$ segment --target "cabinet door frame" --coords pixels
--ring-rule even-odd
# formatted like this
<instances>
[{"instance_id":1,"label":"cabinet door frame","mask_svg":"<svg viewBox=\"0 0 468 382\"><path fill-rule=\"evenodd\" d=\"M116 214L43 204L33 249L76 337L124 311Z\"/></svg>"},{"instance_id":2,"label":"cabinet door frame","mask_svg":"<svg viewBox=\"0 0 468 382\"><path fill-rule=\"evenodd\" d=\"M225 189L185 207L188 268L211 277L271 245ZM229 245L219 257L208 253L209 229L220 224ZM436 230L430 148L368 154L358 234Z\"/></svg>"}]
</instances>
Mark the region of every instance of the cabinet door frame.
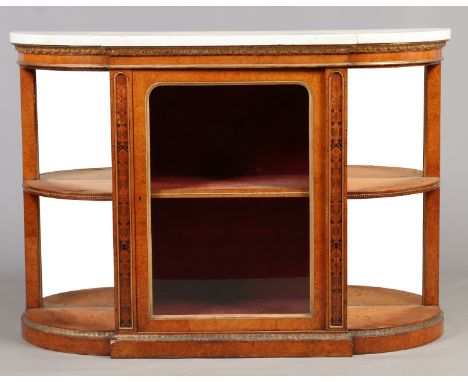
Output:
<instances>
[{"instance_id":1,"label":"cabinet door frame","mask_svg":"<svg viewBox=\"0 0 468 382\"><path fill-rule=\"evenodd\" d=\"M330 268L327 264L329 257L330 222L328 214L329 206L328 190L330 181L329 150L330 131L327 127L327 82L325 70L311 69L283 70L209 70L132 70L132 101L133 109L130 135L132 140L130 192L134 255L135 263L133 280L136 284L136 299L132 303L136 316L136 327L139 332L202 332L239 331L305 331L329 329L327 322L330 315L330 293L327 286L331 281L327 274ZM309 144L313 144L310 153L310 179L312 188L310 210L312 235L311 236L311 270L310 277L313 293L311 297L312 314L239 315L238 317L218 315L152 316L150 300L151 273L149 263L151 247L149 227L150 199L148 136L149 132L148 109L148 96L151 89L159 84L170 83L219 83L228 84L257 83L261 84L286 83L302 84L308 89L311 96Z\"/></svg>"}]
</instances>

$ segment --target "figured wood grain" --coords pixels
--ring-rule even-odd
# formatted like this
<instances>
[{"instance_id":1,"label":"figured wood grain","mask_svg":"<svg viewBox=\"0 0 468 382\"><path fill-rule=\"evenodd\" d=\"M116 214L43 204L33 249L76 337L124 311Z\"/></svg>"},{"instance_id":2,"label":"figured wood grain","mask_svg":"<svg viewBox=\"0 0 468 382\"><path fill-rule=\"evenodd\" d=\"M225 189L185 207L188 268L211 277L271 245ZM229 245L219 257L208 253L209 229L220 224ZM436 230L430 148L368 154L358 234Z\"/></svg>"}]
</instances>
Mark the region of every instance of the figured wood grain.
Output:
<instances>
[{"instance_id":1,"label":"figured wood grain","mask_svg":"<svg viewBox=\"0 0 468 382\"><path fill-rule=\"evenodd\" d=\"M27 180L23 181L23 189L29 193L41 196L65 199L88 200L112 200L112 172L111 168L96 168L94 169L86 169L59 171L40 174L39 179Z\"/></svg>"},{"instance_id":2,"label":"figured wood grain","mask_svg":"<svg viewBox=\"0 0 468 382\"><path fill-rule=\"evenodd\" d=\"M433 341L441 336L443 332L443 314L438 306L421 306L422 299L420 295L402 291L384 288L361 286L348 286L348 329L353 339L353 354L359 354L376 353L394 351L412 348L426 344Z\"/></svg>"},{"instance_id":3,"label":"figured wood grain","mask_svg":"<svg viewBox=\"0 0 468 382\"><path fill-rule=\"evenodd\" d=\"M107 335L103 336L88 337L64 335L45 332L35 327L29 325L23 321L21 327L22 335L25 340L34 345L46 349L63 352L86 355L93 355L102 356L110 354L110 340Z\"/></svg>"},{"instance_id":4,"label":"figured wood grain","mask_svg":"<svg viewBox=\"0 0 468 382\"><path fill-rule=\"evenodd\" d=\"M366 166L348 165L348 199L354 199L373 198L399 196L430 191L439 187L440 182L439 177L434 177L424 176L422 171L413 169L396 167L372 166Z\"/></svg>"},{"instance_id":5,"label":"figured wood grain","mask_svg":"<svg viewBox=\"0 0 468 382\"><path fill-rule=\"evenodd\" d=\"M36 93L37 91L36 76L35 70L20 68L21 103L22 137L23 171L23 179L33 179L37 178L39 171L38 135L37 106Z\"/></svg>"},{"instance_id":6,"label":"figured wood grain","mask_svg":"<svg viewBox=\"0 0 468 382\"><path fill-rule=\"evenodd\" d=\"M348 285L348 306L372 306L377 305L381 306L390 305L421 305L421 295L399 290L377 287ZM58 307L110 307L114 306L114 302L113 298L114 288L110 287L95 288L71 291L48 296L43 298L43 306L47 308Z\"/></svg>"},{"instance_id":7,"label":"figured wood grain","mask_svg":"<svg viewBox=\"0 0 468 382\"><path fill-rule=\"evenodd\" d=\"M308 332L274 331L269 333L261 332L257 340L242 339L243 332L238 339L235 333L230 334L222 341L213 339L224 335L222 331L210 334L173 333L173 341L170 333L163 335L142 334L117 335L115 340L110 344L115 325L114 317L112 288L100 288L72 291L49 296L44 299L45 308L28 309L23 316L23 336L28 342L49 349L82 354L109 354L112 345L112 356L118 358L151 357L179 357L246 356L285 356L346 355L382 352L400 350L423 345L436 339L442 335L442 314L438 306L421 306L421 296L412 293L384 288L361 286L348 286L348 322L349 334L338 332L316 331ZM260 337L271 334L272 340ZM256 332L250 332L249 336L256 336Z\"/></svg>"},{"instance_id":8,"label":"figured wood grain","mask_svg":"<svg viewBox=\"0 0 468 382\"><path fill-rule=\"evenodd\" d=\"M42 51L40 55L32 52L20 53L18 63L23 67L74 70L90 70L161 69L189 69L202 68L206 69L227 68L236 69L259 68L269 68L276 69L288 67L298 69L310 68L376 66L404 66L408 65L437 63L442 60L442 51L439 46L429 50L422 50L385 52L385 48L390 48L391 44L380 44L379 50L373 52L351 53L308 54L304 52L274 54L265 51L262 55L254 54L230 54L203 55L201 50L199 55L168 55L130 56L126 54L122 56L106 55L91 55L63 54L59 51L50 52Z\"/></svg>"},{"instance_id":9,"label":"figured wood grain","mask_svg":"<svg viewBox=\"0 0 468 382\"><path fill-rule=\"evenodd\" d=\"M26 292L26 308L41 307L42 301L41 258L40 229L40 204L38 196L23 192L24 216L25 266ZM38 133L37 118L36 87L36 71L22 68L20 70L21 96L22 134L22 140L23 180L36 179L39 175Z\"/></svg>"},{"instance_id":10,"label":"figured wood grain","mask_svg":"<svg viewBox=\"0 0 468 382\"><path fill-rule=\"evenodd\" d=\"M439 305L439 236L440 214L440 189L424 194L423 207L423 302L426 305ZM424 176L440 177L440 113L441 91L441 64L438 65L426 66L425 70L424 139Z\"/></svg>"},{"instance_id":11,"label":"figured wood grain","mask_svg":"<svg viewBox=\"0 0 468 382\"><path fill-rule=\"evenodd\" d=\"M308 175L271 175L269 176L242 176L224 179L219 179L195 177L159 177L151 181L152 198L199 198L240 197L308 197ZM347 178L348 199L353 199L397 196L430 191L438 188L440 183L439 177L424 176L422 171L413 169L394 167L347 165ZM59 171L41 174L38 180L27 180L23 182L25 191L32 194L49 197L83 200L112 200L112 168L97 168Z\"/></svg>"},{"instance_id":12,"label":"figured wood grain","mask_svg":"<svg viewBox=\"0 0 468 382\"><path fill-rule=\"evenodd\" d=\"M49 349L87 354L109 354L111 338L116 334L111 353L116 357L155 356L171 357L186 356L258 356L345 355L406 349L429 342L442 335L442 314L438 306L438 261L440 134L440 74L441 46L420 50L393 50L382 47L375 51L320 54L308 52L264 52L260 54L238 54L196 55L132 56L82 55L28 52L20 53L23 126L23 162L25 210L26 274L27 311L22 322L23 336L30 342ZM149 318L148 254L151 248L148 238L148 191L155 197L188 197L201 191L218 198L227 190L230 197L252 197L257 191L262 196L285 196L284 191L299 192L301 197L308 197L307 179L252 181L237 179L227 183L209 180L193 186L201 179L167 180L150 191L146 147L147 141L145 99L147 89L156 82L193 81L293 81L306 78L313 94L313 148L312 152L313 212L313 283L315 312L312 318L262 319L174 319L158 322ZM335 149L340 146L328 134L328 118L336 122L340 112L327 110L328 76L335 72L346 73L342 68L357 66L385 66L427 64L426 73L424 171L366 166L341 168L341 178L348 181L347 186L329 178L328 147ZM427 306L420 305L421 296L382 288L350 287L346 292L346 272L339 275L337 264L327 264L325 256L336 237L335 232L328 237L329 222L341 230L341 249L346 247L346 210L340 215L330 202L346 203L346 198L397 196L424 191L424 272L423 301ZM27 68L51 68L103 70L121 68L120 76L113 82L117 70L111 70L112 93L113 176L109 178L110 170L71 172L39 176L37 157L37 125L34 71ZM115 305L110 298L113 289L77 291L46 297L41 309L40 266L39 195L60 198L91 200L110 200L114 195L115 265L116 278ZM285 338L293 331L313 332L331 334L330 339L321 342L293 340L279 341L206 341L202 344L189 336L203 332L235 334L240 331L272 331ZM162 344L150 339L151 334L131 332L137 330L154 334L159 331L182 332L189 340ZM327 314L328 294L336 293L331 300L337 308L340 285L344 309L334 308ZM346 160L346 144L344 140L340 160ZM329 332L330 324L339 323L338 332ZM332 94L338 93L337 83L332 80ZM341 269L346 269L346 256L342 255ZM335 272L329 286L325 275ZM343 106L346 94L342 95L341 112L347 112ZM130 333L136 337L118 337L123 333ZM125 74L131 80L122 87ZM350 332L345 333L347 315ZM134 111L136 129L132 129ZM132 248L136 248L136 265ZM132 151L134 137L136 150ZM343 129L341 139L346 135Z\"/></svg>"},{"instance_id":13,"label":"figured wood grain","mask_svg":"<svg viewBox=\"0 0 468 382\"><path fill-rule=\"evenodd\" d=\"M152 198L208 198L212 197L216 198L229 197L305 197L309 196L308 180L308 175L276 175L242 176L224 179L193 177L162 177L151 180L151 191Z\"/></svg>"},{"instance_id":14,"label":"figured wood grain","mask_svg":"<svg viewBox=\"0 0 468 382\"><path fill-rule=\"evenodd\" d=\"M328 319L330 328L346 328L346 322L346 235L346 204L347 200L346 189L346 125L347 121L346 110L346 94L347 90L346 79L346 69L340 70L326 70L327 88L327 118L329 137L329 235L328 240L329 244L328 265L329 289L328 293L329 297Z\"/></svg>"},{"instance_id":15,"label":"figured wood grain","mask_svg":"<svg viewBox=\"0 0 468 382\"><path fill-rule=\"evenodd\" d=\"M415 329L409 332L384 335L366 336L361 337L357 336L353 337L353 354L367 354L389 352L404 350L422 346L434 341L442 336L443 332L443 319L440 319L432 325L430 324L426 327L423 326L421 329Z\"/></svg>"},{"instance_id":16,"label":"figured wood grain","mask_svg":"<svg viewBox=\"0 0 468 382\"><path fill-rule=\"evenodd\" d=\"M106 288L95 288L71 291L44 297L43 302L43 306L47 308L58 307L114 307L114 287L108 287Z\"/></svg>"},{"instance_id":17,"label":"figured wood grain","mask_svg":"<svg viewBox=\"0 0 468 382\"><path fill-rule=\"evenodd\" d=\"M25 317L38 324L50 327L57 328L90 331L111 331L115 329L114 311L113 307L55 307L53 308L38 308L28 309L24 314Z\"/></svg>"},{"instance_id":18,"label":"figured wood grain","mask_svg":"<svg viewBox=\"0 0 468 382\"><path fill-rule=\"evenodd\" d=\"M390 328L415 324L421 322L427 321L436 316L440 313L440 308L435 306L411 305L402 305L398 306L348 306L348 329L351 330L375 329Z\"/></svg>"},{"instance_id":19,"label":"figured wood grain","mask_svg":"<svg viewBox=\"0 0 468 382\"><path fill-rule=\"evenodd\" d=\"M352 342L351 338L337 340L333 339L323 340L285 340L261 341L208 341L162 342L143 340L128 340L121 338L111 343L111 358L182 358L243 357L247 354L251 357L300 357L323 356L352 356Z\"/></svg>"},{"instance_id":20,"label":"figured wood grain","mask_svg":"<svg viewBox=\"0 0 468 382\"><path fill-rule=\"evenodd\" d=\"M421 305L421 297L420 295L404 291L378 287L348 285L348 307L353 306L376 306L399 305Z\"/></svg>"},{"instance_id":21,"label":"figured wood grain","mask_svg":"<svg viewBox=\"0 0 468 382\"><path fill-rule=\"evenodd\" d=\"M177 82L182 83L231 83L239 85L241 83L293 83L299 76L303 85L313 89L314 97L311 97L312 106L309 111L312 125L313 145L314 205L313 223L314 231L310 239L314 246L311 269L314 273L313 282L313 297L314 314L310 317L248 317L238 320L221 317L209 317L202 320L186 318L150 319L151 285L147 281L151 276L151 264L149 260L151 253L151 244L148 230L151 229L148 218L150 213L148 202L149 193L148 133L147 104L143 102L134 103L134 144L135 226L138 284L137 288L138 312L138 330L148 332L174 331L189 332L205 331L274 330L308 330L325 328L325 282L323 270L325 260L319 254L326 250L323 245L323 239L326 232L325 218L326 210L326 188L327 164L322 159L326 154L326 136L322 130L324 114L320 112L311 113L311 110L322 110L325 81L321 71L296 71L274 70L270 71L254 70L249 71L195 70L166 70L164 71L134 71L133 84L133 98L141 100L148 96L149 90L156 84Z\"/></svg>"},{"instance_id":22,"label":"figured wood grain","mask_svg":"<svg viewBox=\"0 0 468 382\"><path fill-rule=\"evenodd\" d=\"M114 211L115 260L117 264L116 271L117 286L116 291L116 308L118 324L118 328L130 329L134 328L133 321L133 282L134 278L132 253L133 243L131 212L131 201L132 197L131 188L131 142L130 138L131 132L131 90L132 84L131 73L119 72L111 75L112 81L111 89L113 94L112 105L113 168L114 192L115 198L113 207Z\"/></svg>"}]
</instances>

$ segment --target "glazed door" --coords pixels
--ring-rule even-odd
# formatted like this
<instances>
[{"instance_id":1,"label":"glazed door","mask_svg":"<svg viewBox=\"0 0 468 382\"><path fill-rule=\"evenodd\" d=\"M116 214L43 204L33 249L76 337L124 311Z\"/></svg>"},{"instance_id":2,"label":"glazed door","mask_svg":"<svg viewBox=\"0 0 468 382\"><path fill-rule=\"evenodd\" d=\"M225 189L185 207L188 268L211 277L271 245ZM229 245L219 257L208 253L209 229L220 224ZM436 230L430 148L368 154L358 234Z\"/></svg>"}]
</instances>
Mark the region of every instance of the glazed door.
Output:
<instances>
[{"instance_id":1,"label":"glazed door","mask_svg":"<svg viewBox=\"0 0 468 382\"><path fill-rule=\"evenodd\" d=\"M194 70L132 71L133 130L130 171L133 188L129 191L134 219L135 285L137 327L139 331L158 332L280 330L302 330L325 329L327 316L326 263L328 258L327 185L329 174L325 104L326 72L313 70L295 71L261 70L236 71Z\"/></svg>"}]
</instances>

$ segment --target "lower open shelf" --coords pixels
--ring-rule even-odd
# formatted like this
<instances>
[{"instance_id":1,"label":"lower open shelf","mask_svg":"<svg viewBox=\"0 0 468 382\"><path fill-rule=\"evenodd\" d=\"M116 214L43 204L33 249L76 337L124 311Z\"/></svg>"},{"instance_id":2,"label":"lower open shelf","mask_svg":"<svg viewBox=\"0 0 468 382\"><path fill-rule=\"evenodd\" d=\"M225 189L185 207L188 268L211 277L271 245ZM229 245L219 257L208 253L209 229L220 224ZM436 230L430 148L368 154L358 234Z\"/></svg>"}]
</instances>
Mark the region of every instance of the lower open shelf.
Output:
<instances>
[{"instance_id":1,"label":"lower open shelf","mask_svg":"<svg viewBox=\"0 0 468 382\"><path fill-rule=\"evenodd\" d=\"M438 306L421 306L421 296L407 292L384 288L361 286L348 286L348 330L352 343L353 354L376 353L413 348L433 341L442 335L443 315ZM115 323L113 301L114 297L113 288L99 288L62 293L44 298L42 308L28 309L22 316L23 337L29 342L41 347L59 351L82 354L105 355L111 354L111 341L114 337Z\"/></svg>"}]
</instances>

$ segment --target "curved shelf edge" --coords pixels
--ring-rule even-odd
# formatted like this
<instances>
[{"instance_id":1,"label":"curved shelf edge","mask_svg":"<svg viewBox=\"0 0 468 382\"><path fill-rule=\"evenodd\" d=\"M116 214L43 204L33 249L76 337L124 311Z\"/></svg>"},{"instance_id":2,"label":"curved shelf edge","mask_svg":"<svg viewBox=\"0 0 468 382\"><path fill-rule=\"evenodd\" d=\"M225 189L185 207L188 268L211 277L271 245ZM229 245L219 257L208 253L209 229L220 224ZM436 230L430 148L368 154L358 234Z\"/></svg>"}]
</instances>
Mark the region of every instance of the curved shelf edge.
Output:
<instances>
[{"instance_id":1,"label":"curved shelf edge","mask_svg":"<svg viewBox=\"0 0 468 382\"><path fill-rule=\"evenodd\" d=\"M46 349L70 353L89 355L110 355L110 342L115 336L114 288L98 288L79 290L61 293L43 298L43 308L26 309L21 318L23 339L35 345Z\"/></svg>"},{"instance_id":2,"label":"curved shelf edge","mask_svg":"<svg viewBox=\"0 0 468 382\"><path fill-rule=\"evenodd\" d=\"M62 199L103 201L112 200L112 168L92 168L90 169L81 169L58 171L41 174L39 179L33 180L23 180L23 191L40 196Z\"/></svg>"},{"instance_id":3,"label":"curved shelf edge","mask_svg":"<svg viewBox=\"0 0 468 382\"><path fill-rule=\"evenodd\" d=\"M308 175L269 175L267 176L244 176L225 180L190 177L184 177L162 178L152 182L152 198L206 198L241 197L308 197ZM349 199L361 199L400 196L427 192L440 187L440 179L436 177L425 177L420 170L396 167L349 165L347 169L348 176L347 185L347 194ZM24 180L23 185L23 191L40 196L64 199L105 201L112 200L112 168L96 168L60 171L41 174L39 179L33 180Z\"/></svg>"},{"instance_id":4,"label":"curved shelf edge","mask_svg":"<svg viewBox=\"0 0 468 382\"><path fill-rule=\"evenodd\" d=\"M348 173L348 199L359 199L389 197L401 196L419 193L429 192L440 187L440 177L424 177L422 171L408 168L396 167L374 166L349 165L347 169Z\"/></svg>"},{"instance_id":5,"label":"curved shelf edge","mask_svg":"<svg viewBox=\"0 0 468 382\"><path fill-rule=\"evenodd\" d=\"M180 333L168 334L162 339L157 335L133 333L128 339L125 335L115 335L115 327L113 301L113 288L96 288L62 293L44 298L44 307L29 309L22 315L22 333L25 340L39 347L62 352L93 355L111 355L118 358L133 356L125 350L128 346L138 347L143 353L139 356L165 357L173 346L179 345ZM389 352L422 346L435 340L443 334L443 314L438 306L420 306L421 296L416 294L392 289L361 286L348 286L348 333L335 333L337 338L328 338L333 343L348 340L352 342L352 354L359 354ZM284 345L279 334L277 346L262 348L262 341L257 343L259 355L284 356ZM195 343L199 346L211 346L219 333L204 333L203 340L191 338L194 334L184 334L188 343ZM309 342L310 349L306 355L320 355L322 343L316 339ZM231 338L218 341L221 353L225 347L237 346L240 339ZM201 356L196 350L193 354L185 352L184 357ZM310 336L320 337L324 332L311 332Z\"/></svg>"},{"instance_id":6,"label":"curved shelf edge","mask_svg":"<svg viewBox=\"0 0 468 382\"><path fill-rule=\"evenodd\" d=\"M385 288L362 286L348 286L348 329L353 341L353 354L360 354L381 353L408 349L418 347L434 341L443 334L443 313L438 306L427 306L421 305L422 299L421 295L403 291Z\"/></svg>"},{"instance_id":7,"label":"curved shelf edge","mask_svg":"<svg viewBox=\"0 0 468 382\"><path fill-rule=\"evenodd\" d=\"M363 329L348 329L353 341L353 354L366 354L390 352L409 349L425 345L434 341L441 337L443 333L443 324L444 320L442 311L440 310L430 318L426 320L410 325L399 326L390 328L365 330Z\"/></svg>"},{"instance_id":8,"label":"curved shelf edge","mask_svg":"<svg viewBox=\"0 0 468 382\"><path fill-rule=\"evenodd\" d=\"M96 331L94 332L70 329L63 329L38 323L28 318L27 312L22 315L21 321L22 337L28 342L36 346L47 349L62 352L86 355L110 355L110 343L111 339L114 335L114 331Z\"/></svg>"}]
</instances>

